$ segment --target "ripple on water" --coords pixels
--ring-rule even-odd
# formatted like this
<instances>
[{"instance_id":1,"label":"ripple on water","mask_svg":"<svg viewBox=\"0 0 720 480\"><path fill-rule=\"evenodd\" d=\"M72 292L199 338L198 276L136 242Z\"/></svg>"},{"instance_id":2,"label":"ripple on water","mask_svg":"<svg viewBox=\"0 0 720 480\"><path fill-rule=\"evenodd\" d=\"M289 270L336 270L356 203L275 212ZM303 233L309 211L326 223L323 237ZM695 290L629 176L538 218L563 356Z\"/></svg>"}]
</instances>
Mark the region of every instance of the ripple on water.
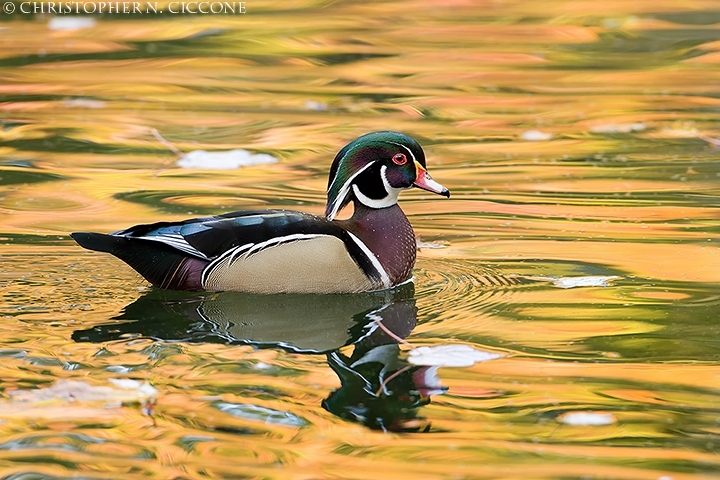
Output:
<instances>
[{"instance_id":1,"label":"ripple on water","mask_svg":"<svg viewBox=\"0 0 720 480\"><path fill-rule=\"evenodd\" d=\"M142 459L154 457L153 453L140 444L120 441L116 439L104 438L87 434L49 431L45 433L20 434L10 437L0 444L0 451L22 452L23 457L29 455L39 458L56 457L69 459L74 458L72 454L80 454L99 455L103 457L128 458Z\"/></svg>"},{"instance_id":2,"label":"ripple on water","mask_svg":"<svg viewBox=\"0 0 720 480\"><path fill-rule=\"evenodd\" d=\"M422 262L415 272L416 294L418 298L432 298L433 302L432 310L439 312L449 307L475 310L479 308L485 309L500 308L505 305L512 304L515 297L519 291L526 290L530 288L546 288L546 282L538 282L521 275L508 274L495 267L471 262L448 259L446 260L434 260L430 266L425 266Z\"/></svg>"}]
</instances>

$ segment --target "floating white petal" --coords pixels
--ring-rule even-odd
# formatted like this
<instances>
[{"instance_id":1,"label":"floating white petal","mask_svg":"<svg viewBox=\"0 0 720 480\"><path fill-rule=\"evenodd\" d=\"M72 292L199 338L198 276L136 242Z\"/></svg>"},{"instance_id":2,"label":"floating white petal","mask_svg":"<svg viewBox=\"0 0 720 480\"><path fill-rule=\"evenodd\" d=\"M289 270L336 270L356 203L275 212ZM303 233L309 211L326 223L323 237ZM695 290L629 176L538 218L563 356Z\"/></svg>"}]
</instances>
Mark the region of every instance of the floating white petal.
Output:
<instances>
[{"instance_id":1,"label":"floating white petal","mask_svg":"<svg viewBox=\"0 0 720 480\"><path fill-rule=\"evenodd\" d=\"M467 367L479 362L489 361L504 356L498 353L482 351L476 349L470 346L461 344L459 345L445 345L417 347L410 351L408 358L409 363L416 365L451 367Z\"/></svg>"},{"instance_id":2,"label":"floating white petal","mask_svg":"<svg viewBox=\"0 0 720 480\"><path fill-rule=\"evenodd\" d=\"M117 387L128 390L132 390L136 392L139 398L150 398L157 395L158 391L147 382L142 382L131 379L108 379L110 383L111 383Z\"/></svg>"},{"instance_id":3,"label":"floating white petal","mask_svg":"<svg viewBox=\"0 0 720 480\"><path fill-rule=\"evenodd\" d=\"M182 168L197 169L230 170L248 166L276 163L279 159L267 154L254 154L246 150L239 149L229 151L211 152L200 150L193 151L185 155L177 161L177 165Z\"/></svg>"},{"instance_id":4,"label":"floating white petal","mask_svg":"<svg viewBox=\"0 0 720 480\"><path fill-rule=\"evenodd\" d=\"M94 27L96 25L96 21L92 17L66 16L54 16L48 23L48 29L56 31L71 31L85 29Z\"/></svg>"},{"instance_id":5,"label":"floating white petal","mask_svg":"<svg viewBox=\"0 0 720 480\"><path fill-rule=\"evenodd\" d=\"M620 278L619 276L582 276L580 277L561 277L552 279L555 286L564 289L580 287L605 287L610 286L611 282Z\"/></svg>"},{"instance_id":6,"label":"floating white petal","mask_svg":"<svg viewBox=\"0 0 720 480\"><path fill-rule=\"evenodd\" d=\"M661 130L660 134L660 138L694 138L698 137L698 131L696 128L688 127L681 127L666 127Z\"/></svg>"},{"instance_id":7,"label":"floating white petal","mask_svg":"<svg viewBox=\"0 0 720 480\"><path fill-rule=\"evenodd\" d=\"M553 138L553 133L544 132L539 130L530 130L523 132L520 136L523 140L530 141L544 141L549 140Z\"/></svg>"},{"instance_id":8,"label":"floating white petal","mask_svg":"<svg viewBox=\"0 0 720 480\"><path fill-rule=\"evenodd\" d=\"M587 412L569 412L559 416L558 421L567 425L580 426L601 426L613 424L617 422L615 416L610 413L591 412L585 411Z\"/></svg>"},{"instance_id":9,"label":"floating white petal","mask_svg":"<svg viewBox=\"0 0 720 480\"><path fill-rule=\"evenodd\" d=\"M104 101L94 99L84 98L73 98L71 99L67 99L63 102L64 106L69 107L77 108L100 109L105 108L108 104Z\"/></svg>"},{"instance_id":10,"label":"floating white petal","mask_svg":"<svg viewBox=\"0 0 720 480\"><path fill-rule=\"evenodd\" d=\"M581 287L605 287L610 286L612 282L621 278L620 276L589 276L567 277L526 276L526 279L545 282L552 282L556 287L565 289Z\"/></svg>"},{"instance_id":11,"label":"floating white petal","mask_svg":"<svg viewBox=\"0 0 720 480\"><path fill-rule=\"evenodd\" d=\"M417 248L420 249L443 249L448 247L449 243L444 241L430 242L422 242L418 240L417 243Z\"/></svg>"},{"instance_id":12,"label":"floating white petal","mask_svg":"<svg viewBox=\"0 0 720 480\"><path fill-rule=\"evenodd\" d=\"M106 386L94 386L79 380L60 380L50 387L44 388L24 390L17 390L8 392L13 402L25 402L34 404L51 401L72 402L98 402L114 404L141 402L148 400L157 394L157 390L147 383L126 379L110 380L117 388Z\"/></svg>"},{"instance_id":13,"label":"floating white petal","mask_svg":"<svg viewBox=\"0 0 720 480\"><path fill-rule=\"evenodd\" d=\"M309 110L322 111L328 110L327 109L327 104L320 102L309 100L305 102L305 108Z\"/></svg>"},{"instance_id":14,"label":"floating white petal","mask_svg":"<svg viewBox=\"0 0 720 480\"><path fill-rule=\"evenodd\" d=\"M589 128L592 133L629 133L637 131L642 131L646 129L646 125L641 122L635 122L637 123L623 124L604 124L596 125Z\"/></svg>"}]
</instances>

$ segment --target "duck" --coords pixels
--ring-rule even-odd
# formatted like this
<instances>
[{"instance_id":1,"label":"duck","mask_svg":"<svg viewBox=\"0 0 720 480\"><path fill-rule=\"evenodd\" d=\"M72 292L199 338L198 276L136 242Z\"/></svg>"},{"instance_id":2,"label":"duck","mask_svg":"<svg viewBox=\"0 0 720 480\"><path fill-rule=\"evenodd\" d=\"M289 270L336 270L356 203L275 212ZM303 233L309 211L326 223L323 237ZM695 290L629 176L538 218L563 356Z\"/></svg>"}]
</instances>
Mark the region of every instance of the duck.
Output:
<instances>
[{"instance_id":1,"label":"duck","mask_svg":"<svg viewBox=\"0 0 720 480\"><path fill-rule=\"evenodd\" d=\"M289 210L247 210L179 221L142 224L108 234L89 232L74 232L69 235L84 249L112 254L130 266L156 288L171 290L198 291L235 291L259 294L324 294L355 293L386 290L410 281L417 254L417 241L410 222L398 204L399 193L414 187L449 198L449 190L433 179L427 171L425 155L419 143L408 135L391 131L379 131L362 135L345 146L336 155L329 171L325 216ZM352 202L352 215L346 219L338 219L338 214Z\"/></svg>"}]
</instances>

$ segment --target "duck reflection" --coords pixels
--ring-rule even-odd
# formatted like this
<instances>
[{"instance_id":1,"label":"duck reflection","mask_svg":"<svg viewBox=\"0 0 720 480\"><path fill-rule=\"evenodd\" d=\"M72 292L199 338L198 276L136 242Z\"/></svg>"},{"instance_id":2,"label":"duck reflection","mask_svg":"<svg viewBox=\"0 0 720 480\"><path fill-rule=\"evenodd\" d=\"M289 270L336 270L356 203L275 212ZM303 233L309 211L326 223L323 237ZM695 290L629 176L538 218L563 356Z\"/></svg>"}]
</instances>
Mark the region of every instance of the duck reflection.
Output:
<instances>
[{"instance_id":1,"label":"duck reflection","mask_svg":"<svg viewBox=\"0 0 720 480\"><path fill-rule=\"evenodd\" d=\"M361 423L371 428L396 431L420 431L429 428L428 421L417 416L418 408L430 402L430 396L446 391L438 383L434 367L421 367L408 364L401 356L398 341L408 336L416 325L417 317L413 284L407 284L392 290L352 295L255 295L232 292L208 293L190 296L186 293L157 290L151 290L126 307L113 323L74 332L73 339L78 342L104 342L140 336L166 341L247 344L262 348L278 348L297 353L326 355L330 366L340 379L342 387L330 393L323 403L325 409L344 419ZM352 354L347 355L339 350L353 344Z\"/></svg>"}]
</instances>

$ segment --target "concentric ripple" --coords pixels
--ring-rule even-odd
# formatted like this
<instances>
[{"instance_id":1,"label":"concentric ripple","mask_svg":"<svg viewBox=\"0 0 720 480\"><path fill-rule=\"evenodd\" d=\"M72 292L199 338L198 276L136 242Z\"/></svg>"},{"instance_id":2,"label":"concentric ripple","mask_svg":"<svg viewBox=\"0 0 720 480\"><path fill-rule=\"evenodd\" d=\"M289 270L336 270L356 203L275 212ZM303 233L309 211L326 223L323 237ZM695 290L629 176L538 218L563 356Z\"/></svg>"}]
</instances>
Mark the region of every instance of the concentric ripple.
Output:
<instances>
[{"instance_id":1,"label":"concentric ripple","mask_svg":"<svg viewBox=\"0 0 720 480\"><path fill-rule=\"evenodd\" d=\"M443 311L448 308L468 310L483 310L499 308L514 303L514 299L519 292L531 288L547 288L547 283L533 280L521 275L506 273L496 267L472 262L449 259L433 259L431 266L421 261L415 271L416 294L419 299L429 297L433 299L433 309L437 311Z\"/></svg>"}]
</instances>

